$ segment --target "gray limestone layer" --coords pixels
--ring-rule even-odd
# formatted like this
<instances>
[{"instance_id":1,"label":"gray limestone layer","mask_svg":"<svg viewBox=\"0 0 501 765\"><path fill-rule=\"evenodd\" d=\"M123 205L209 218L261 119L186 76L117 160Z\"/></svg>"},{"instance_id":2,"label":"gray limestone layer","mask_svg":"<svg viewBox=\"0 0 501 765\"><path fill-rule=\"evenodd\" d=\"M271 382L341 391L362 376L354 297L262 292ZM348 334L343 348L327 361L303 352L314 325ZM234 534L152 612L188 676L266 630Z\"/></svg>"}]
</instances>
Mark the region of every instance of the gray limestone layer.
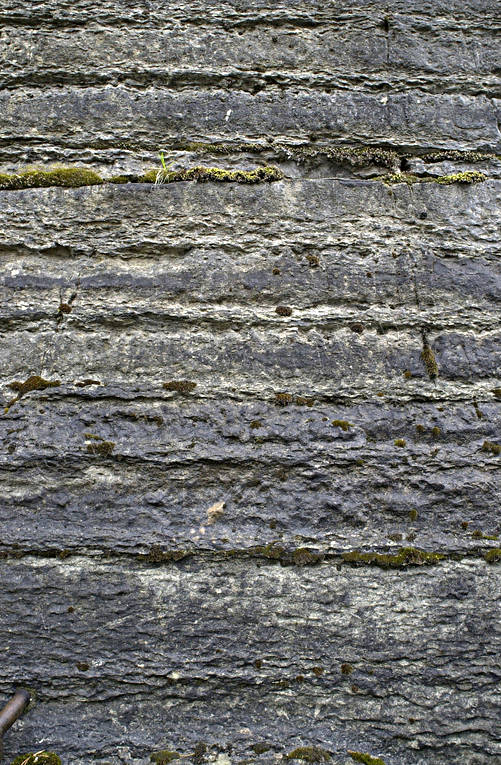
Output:
<instances>
[{"instance_id":1,"label":"gray limestone layer","mask_svg":"<svg viewBox=\"0 0 501 765\"><path fill-rule=\"evenodd\" d=\"M19 685L32 689L33 706L5 737L6 763L22 752L51 749L73 765L147 765L155 751L176 751L189 763L276 765L300 746L303 756L348 765L353 751L381 758L386 765L499 765L501 761L500 629L501 291L500 205L499 10L497 2L252 2L36 2L26 5L6 0L0 6L0 474L0 703ZM285 177L274 183L141 183L140 174L160 167L159 150L175 169L199 165L245 170L276 163ZM82 165L120 184L6 191L4 174L55 162Z\"/></svg>"}]
</instances>

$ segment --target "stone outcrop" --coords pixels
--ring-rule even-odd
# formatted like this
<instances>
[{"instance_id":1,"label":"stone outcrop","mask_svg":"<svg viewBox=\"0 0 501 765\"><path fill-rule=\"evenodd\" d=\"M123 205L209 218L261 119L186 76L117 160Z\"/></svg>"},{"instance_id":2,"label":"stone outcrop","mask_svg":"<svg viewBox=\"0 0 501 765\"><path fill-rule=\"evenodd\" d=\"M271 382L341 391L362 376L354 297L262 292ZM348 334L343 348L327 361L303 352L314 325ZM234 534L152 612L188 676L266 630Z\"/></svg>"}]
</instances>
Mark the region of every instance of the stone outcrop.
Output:
<instances>
[{"instance_id":1,"label":"stone outcrop","mask_svg":"<svg viewBox=\"0 0 501 765\"><path fill-rule=\"evenodd\" d=\"M191 763L278 763L285 757L343 765L356 761L403 765L494 765L501 762L499 668L501 390L500 257L501 136L495 2L298 3L233 2L37 2L25 6L6 0L0 9L0 360L0 526L0 693L6 700L14 684L32 690L33 706L4 739L6 762L22 752L53 751L74 765L167 762L178 754ZM222 173L188 172L193 167L218 167ZM80 170L62 175L53 163ZM50 175L21 175L31 166Z\"/></svg>"}]
</instances>

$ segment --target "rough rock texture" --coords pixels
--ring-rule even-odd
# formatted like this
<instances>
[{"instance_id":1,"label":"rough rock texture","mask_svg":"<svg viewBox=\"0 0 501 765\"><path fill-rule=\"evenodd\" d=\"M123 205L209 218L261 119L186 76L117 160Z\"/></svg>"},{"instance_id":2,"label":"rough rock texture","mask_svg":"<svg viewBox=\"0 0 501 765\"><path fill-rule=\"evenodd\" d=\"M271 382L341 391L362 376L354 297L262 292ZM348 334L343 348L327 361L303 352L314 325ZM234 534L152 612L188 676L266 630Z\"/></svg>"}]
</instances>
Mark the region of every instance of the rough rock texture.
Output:
<instances>
[{"instance_id":1,"label":"rough rock texture","mask_svg":"<svg viewBox=\"0 0 501 765\"><path fill-rule=\"evenodd\" d=\"M5 737L5 757L46 749L58 752L66 764L145 765L154 751L172 750L197 763L276 763L298 747L320 747L336 765L352 762L349 750L380 756L387 765L501 764L500 620L501 290L499 231L501 176L498 87L498 2L298 3L73 1L21 3L5 0L0 7L0 173L59 161L129 180L159 164L158 150L174 168L199 164L248 169L274 163L286 174L282 181L251 186L219 183L125 184L0 191L0 631L2 700L16 684L33 689L34 705ZM436 177L477 170L488 177L481 183L437 184ZM403 170L416 182L387 185L379 177Z\"/></svg>"}]
</instances>

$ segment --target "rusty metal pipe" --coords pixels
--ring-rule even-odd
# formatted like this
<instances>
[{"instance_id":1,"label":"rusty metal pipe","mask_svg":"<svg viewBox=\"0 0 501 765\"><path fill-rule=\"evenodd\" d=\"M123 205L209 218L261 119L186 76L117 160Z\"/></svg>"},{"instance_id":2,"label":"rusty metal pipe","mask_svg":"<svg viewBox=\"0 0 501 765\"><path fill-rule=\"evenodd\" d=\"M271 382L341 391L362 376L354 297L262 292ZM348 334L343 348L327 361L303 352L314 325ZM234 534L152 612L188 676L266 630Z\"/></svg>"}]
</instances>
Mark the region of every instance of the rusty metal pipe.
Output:
<instances>
[{"instance_id":1,"label":"rusty metal pipe","mask_svg":"<svg viewBox=\"0 0 501 765\"><path fill-rule=\"evenodd\" d=\"M0 759L2 758L3 752L3 743L2 739L4 734L20 716L26 708L30 700L30 695L28 691L20 689L18 689L13 696L0 712Z\"/></svg>"}]
</instances>

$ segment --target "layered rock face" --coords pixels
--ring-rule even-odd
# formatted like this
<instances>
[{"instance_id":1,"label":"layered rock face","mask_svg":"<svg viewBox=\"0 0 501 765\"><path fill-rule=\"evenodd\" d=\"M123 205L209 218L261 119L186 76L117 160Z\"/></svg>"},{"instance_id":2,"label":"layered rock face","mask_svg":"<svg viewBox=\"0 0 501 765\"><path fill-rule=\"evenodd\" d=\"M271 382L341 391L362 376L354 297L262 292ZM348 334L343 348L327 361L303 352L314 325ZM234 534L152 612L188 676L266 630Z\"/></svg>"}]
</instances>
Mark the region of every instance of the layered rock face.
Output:
<instances>
[{"instance_id":1,"label":"layered rock face","mask_svg":"<svg viewBox=\"0 0 501 765\"><path fill-rule=\"evenodd\" d=\"M0 694L6 700L14 684L32 689L34 706L4 738L5 756L49 748L74 765L167 762L175 752L196 763L279 763L285 758L345 765L355 761L393 765L500 764L500 622L501 286L499 220L501 191L498 2L264 2L32 2L2 1L0 11L0 359L0 523ZM273 165L279 171L255 181L213 172L206 182L177 180L180 170L197 166L248 171ZM52 163L89 170L62 181ZM18 175L30 166L50 172L46 175Z\"/></svg>"}]
</instances>

